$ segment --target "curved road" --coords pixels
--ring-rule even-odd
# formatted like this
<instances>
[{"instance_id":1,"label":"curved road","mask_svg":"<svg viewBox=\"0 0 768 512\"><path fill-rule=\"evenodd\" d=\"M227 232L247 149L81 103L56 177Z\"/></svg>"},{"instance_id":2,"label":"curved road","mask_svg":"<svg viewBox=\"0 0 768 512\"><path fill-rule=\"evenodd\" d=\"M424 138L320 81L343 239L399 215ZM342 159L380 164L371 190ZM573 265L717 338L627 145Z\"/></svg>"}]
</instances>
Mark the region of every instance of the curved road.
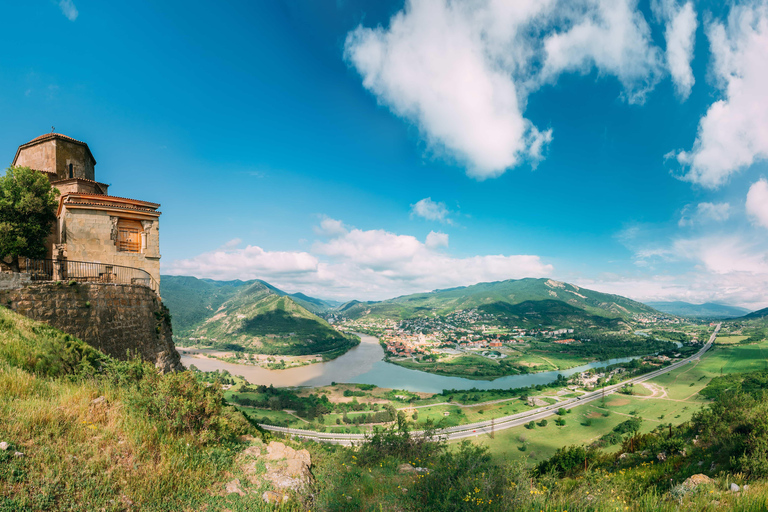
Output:
<instances>
[{"instance_id":1,"label":"curved road","mask_svg":"<svg viewBox=\"0 0 768 512\"><path fill-rule=\"evenodd\" d=\"M676 369L700 358L713 344L722 325L718 324L707 343L695 354L690 357L663 368L584 395L554 404L516 414L475 423L446 428L438 432L439 436L448 440L460 439L489 433L522 425L531 421L537 421L554 415L559 408L569 409L601 398L605 395L612 394L626 384L637 384L654 378ZM366 434L345 434L321 432L259 424L266 430L284 433L297 437L322 442L347 445L364 441ZM420 434L420 430L413 433Z\"/></svg>"}]
</instances>

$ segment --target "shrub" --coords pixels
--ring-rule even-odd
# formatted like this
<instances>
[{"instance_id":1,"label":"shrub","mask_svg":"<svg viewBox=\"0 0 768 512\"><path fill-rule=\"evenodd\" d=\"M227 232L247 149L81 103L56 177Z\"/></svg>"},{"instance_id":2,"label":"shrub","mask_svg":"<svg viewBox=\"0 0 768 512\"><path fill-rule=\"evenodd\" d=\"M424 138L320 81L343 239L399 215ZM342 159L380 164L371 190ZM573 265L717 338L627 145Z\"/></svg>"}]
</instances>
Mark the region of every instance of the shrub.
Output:
<instances>
[{"instance_id":1,"label":"shrub","mask_svg":"<svg viewBox=\"0 0 768 512\"><path fill-rule=\"evenodd\" d=\"M525 424L525 428L530 429L534 429L536 425L535 421L531 421Z\"/></svg>"},{"instance_id":2,"label":"shrub","mask_svg":"<svg viewBox=\"0 0 768 512\"><path fill-rule=\"evenodd\" d=\"M388 457L392 457L409 461L419 459L426 460L431 456L444 450L446 444L437 437L435 427L430 420L425 426L423 435L415 436L411 434L405 416L402 412L398 412L396 422L391 426L384 428L375 427L371 433L366 435L366 439L359 449L357 457L361 464L375 464Z\"/></svg>"},{"instance_id":3,"label":"shrub","mask_svg":"<svg viewBox=\"0 0 768 512\"><path fill-rule=\"evenodd\" d=\"M188 436L200 444L228 440L249 430L249 425L242 415L233 408L225 406L220 385L207 386L198 382L191 372L183 372L161 375L154 368L150 368L132 390L128 391L125 401L127 406L135 412L148 418L160 434L166 433L178 436Z\"/></svg>"},{"instance_id":4,"label":"shrub","mask_svg":"<svg viewBox=\"0 0 768 512\"><path fill-rule=\"evenodd\" d=\"M548 420L544 419L543 419L537 424L541 427L546 427L548 424Z\"/></svg>"}]
</instances>

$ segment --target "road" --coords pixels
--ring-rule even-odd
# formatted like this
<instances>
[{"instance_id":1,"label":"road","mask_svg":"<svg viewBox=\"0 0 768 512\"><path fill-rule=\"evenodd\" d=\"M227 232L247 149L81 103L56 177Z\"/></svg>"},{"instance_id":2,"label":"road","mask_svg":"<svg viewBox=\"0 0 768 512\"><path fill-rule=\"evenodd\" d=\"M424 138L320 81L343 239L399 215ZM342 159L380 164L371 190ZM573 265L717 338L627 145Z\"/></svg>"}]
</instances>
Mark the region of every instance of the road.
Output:
<instances>
[{"instance_id":1,"label":"road","mask_svg":"<svg viewBox=\"0 0 768 512\"><path fill-rule=\"evenodd\" d=\"M614 393L627 384L637 384L654 378L676 369L700 358L712 346L722 325L718 324L707 343L694 355L663 368L584 395L544 407L490 420L447 428L438 432L439 436L448 440L452 440L476 436L523 425L531 421L539 421L555 414L559 408L570 409L593 401ZM266 430L284 433L300 438L329 443L347 445L363 442L366 434L344 434L312 431L267 425L259 425ZM413 433L419 435L420 430Z\"/></svg>"}]
</instances>

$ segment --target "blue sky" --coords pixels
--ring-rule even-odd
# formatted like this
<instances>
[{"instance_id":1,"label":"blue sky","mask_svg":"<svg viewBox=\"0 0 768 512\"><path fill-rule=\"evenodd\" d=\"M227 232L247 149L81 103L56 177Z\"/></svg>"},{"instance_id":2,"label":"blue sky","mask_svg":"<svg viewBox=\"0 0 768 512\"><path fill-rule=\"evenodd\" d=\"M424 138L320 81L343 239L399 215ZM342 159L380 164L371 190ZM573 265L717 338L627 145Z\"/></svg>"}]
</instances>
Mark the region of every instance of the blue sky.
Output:
<instances>
[{"instance_id":1,"label":"blue sky","mask_svg":"<svg viewBox=\"0 0 768 512\"><path fill-rule=\"evenodd\" d=\"M8 23L0 38L0 107L6 120L0 127L0 149L10 162L17 146L51 129L88 142L97 160L97 179L112 184L111 194L162 202L161 241L163 272L221 279L260 278L289 290L336 299L380 299L412 292L506 278L550 277L643 300L716 301L753 307L768 306L768 182L768 93L768 8L765 2L707 2L606 0L358 2L335 0L304 2L114 2L36 0L2 5L5 20L34 19L36 23Z\"/></svg>"}]
</instances>

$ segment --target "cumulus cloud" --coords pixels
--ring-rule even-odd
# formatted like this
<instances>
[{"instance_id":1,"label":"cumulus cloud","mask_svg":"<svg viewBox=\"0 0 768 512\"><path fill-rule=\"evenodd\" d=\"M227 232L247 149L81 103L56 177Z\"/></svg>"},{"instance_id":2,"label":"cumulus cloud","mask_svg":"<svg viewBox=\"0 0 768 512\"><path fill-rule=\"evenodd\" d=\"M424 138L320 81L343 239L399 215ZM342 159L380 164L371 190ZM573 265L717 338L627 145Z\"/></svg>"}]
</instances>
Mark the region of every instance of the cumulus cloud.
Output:
<instances>
[{"instance_id":1,"label":"cumulus cloud","mask_svg":"<svg viewBox=\"0 0 768 512\"><path fill-rule=\"evenodd\" d=\"M319 263L316 257L306 252L267 251L257 246L248 245L244 248L239 249L227 243L223 248L202 254L193 258L174 261L162 270L167 273L177 275L188 275L216 279L252 279L267 276L274 278L280 276L291 276L317 272Z\"/></svg>"},{"instance_id":2,"label":"cumulus cloud","mask_svg":"<svg viewBox=\"0 0 768 512\"><path fill-rule=\"evenodd\" d=\"M707 222L722 222L730 218L731 212L731 205L728 203L718 203L704 202L698 204L694 209L689 205L684 208L680 219L678 223L679 227L690 226Z\"/></svg>"},{"instance_id":3,"label":"cumulus cloud","mask_svg":"<svg viewBox=\"0 0 768 512\"><path fill-rule=\"evenodd\" d=\"M754 219L756 223L768 229L768 181L761 179L750 187L747 197L746 204L747 213Z\"/></svg>"},{"instance_id":4,"label":"cumulus cloud","mask_svg":"<svg viewBox=\"0 0 768 512\"><path fill-rule=\"evenodd\" d=\"M77 18L79 14L77 9L72 0L59 0L59 6L62 12L69 20L74 22Z\"/></svg>"},{"instance_id":5,"label":"cumulus cloud","mask_svg":"<svg viewBox=\"0 0 768 512\"><path fill-rule=\"evenodd\" d=\"M682 178L709 188L719 187L734 173L760 160L768 158L768 96L765 92L768 81L768 67L765 63L768 52L768 2L763 1L733 6L726 23L715 21L709 24L707 32L713 59L712 72L722 91L723 97L712 104L699 122L697 137L691 150L677 152L677 161L687 169Z\"/></svg>"},{"instance_id":6,"label":"cumulus cloud","mask_svg":"<svg viewBox=\"0 0 768 512\"><path fill-rule=\"evenodd\" d=\"M524 115L528 95L565 72L587 72L595 67L602 74L615 75L623 85L628 102L641 102L658 80L661 59L659 50L652 45L648 26L633 0L417 0L408 0L403 10L393 16L388 27L367 28L361 25L347 35L344 52L346 61L361 74L364 86L395 114L417 125L432 151L449 156L466 166L470 175L479 179L497 176L526 161L534 165L541 159L552 138L552 131L534 126Z\"/></svg>"},{"instance_id":7,"label":"cumulus cloud","mask_svg":"<svg viewBox=\"0 0 768 512\"><path fill-rule=\"evenodd\" d=\"M415 215L423 218L429 220L444 222L448 222L451 220L448 218L449 212L444 203L433 201L430 196L411 205L411 215Z\"/></svg>"},{"instance_id":8,"label":"cumulus cloud","mask_svg":"<svg viewBox=\"0 0 768 512\"><path fill-rule=\"evenodd\" d=\"M371 299L383 299L404 294L489 281L517 278L550 276L555 269L535 255L480 255L462 258L449 255L443 249L448 246L448 234L431 231L423 242L414 236L397 234L382 230L363 230L350 227L315 242L310 252L269 251L253 246L242 248L227 246L189 259L177 260L163 266L163 273L222 279L262 279L289 291L299 291L324 297Z\"/></svg>"},{"instance_id":9,"label":"cumulus cloud","mask_svg":"<svg viewBox=\"0 0 768 512\"><path fill-rule=\"evenodd\" d=\"M346 233L347 229L341 221L327 217L323 217L319 226L315 226L314 230L318 235L327 236L337 236Z\"/></svg>"},{"instance_id":10,"label":"cumulus cloud","mask_svg":"<svg viewBox=\"0 0 768 512\"><path fill-rule=\"evenodd\" d=\"M566 2L558 5L559 15L569 21L570 26L566 31L550 35L544 39L545 58L543 72L544 77L557 77L561 72L575 70L588 71L595 67L602 72L615 75L625 87L627 98L630 103L642 103L647 92L654 87L660 77L660 51L652 44L649 27L642 14L636 8L636 2L631 0L597 0L588 2Z\"/></svg>"},{"instance_id":11,"label":"cumulus cloud","mask_svg":"<svg viewBox=\"0 0 768 512\"><path fill-rule=\"evenodd\" d=\"M675 0L653 0L651 5L655 15L665 23L665 31L666 47L665 58L666 64L676 88L677 94L683 99L687 98L695 81L691 66L691 61L693 57L696 30L698 25L697 17L693 2L687 2L680 4Z\"/></svg>"},{"instance_id":12,"label":"cumulus cloud","mask_svg":"<svg viewBox=\"0 0 768 512\"><path fill-rule=\"evenodd\" d=\"M721 232L701 236L676 238L664 244L657 243L648 247L638 245L634 250L636 260L642 262L646 276L606 275L594 280L576 279L577 283L588 288L590 284L600 290L628 296L640 301L659 300L681 300L693 302L718 302L758 309L768 306L768 300L764 292L768 283L768 241L763 237L755 237L752 233L744 232L735 233ZM667 273L660 273L658 267L665 269Z\"/></svg>"},{"instance_id":13,"label":"cumulus cloud","mask_svg":"<svg viewBox=\"0 0 768 512\"><path fill-rule=\"evenodd\" d=\"M427 236L425 244L428 248L433 249L440 247L448 247L449 243L449 236L444 233L431 231Z\"/></svg>"}]
</instances>

